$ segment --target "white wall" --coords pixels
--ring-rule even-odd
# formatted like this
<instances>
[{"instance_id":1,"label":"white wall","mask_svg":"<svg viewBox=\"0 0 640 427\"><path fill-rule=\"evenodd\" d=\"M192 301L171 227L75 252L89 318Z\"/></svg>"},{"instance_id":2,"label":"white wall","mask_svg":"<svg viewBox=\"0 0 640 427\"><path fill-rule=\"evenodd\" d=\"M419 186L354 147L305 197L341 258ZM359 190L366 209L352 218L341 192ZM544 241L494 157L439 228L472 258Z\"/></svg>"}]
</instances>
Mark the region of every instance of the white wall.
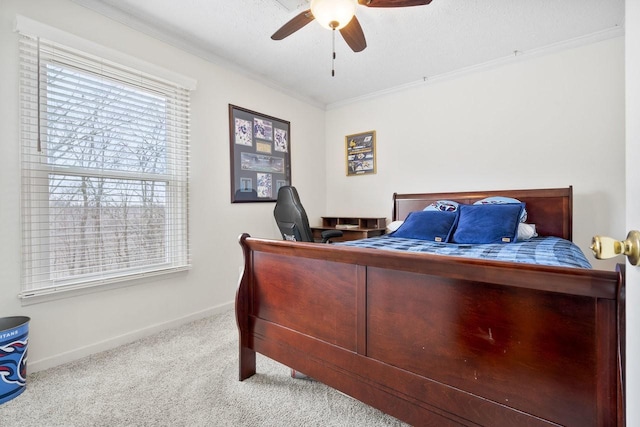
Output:
<instances>
[{"instance_id":1,"label":"white wall","mask_svg":"<svg viewBox=\"0 0 640 427\"><path fill-rule=\"evenodd\" d=\"M625 199L624 184L624 39L618 37L589 45L522 60L495 68L366 100L328 110L326 119L327 149L327 215L391 216L391 200L393 192L442 192L468 190L539 188L574 186L574 240L589 256L596 268L611 269L616 261L597 261L590 256L589 245L594 234L626 236L624 218ZM346 177L344 135L377 130L377 175Z\"/></svg>"},{"instance_id":2,"label":"white wall","mask_svg":"<svg viewBox=\"0 0 640 427\"><path fill-rule=\"evenodd\" d=\"M0 15L0 148L0 195L0 316L21 315L31 316L29 371L39 370L229 306L233 299L242 258L236 237L243 231L262 237L278 237L272 215L273 204L231 204L229 200L228 103L233 104L287 120L292 124L292 177L313 223L322 215L391 215L391 193L547 187L574 185L574 238L586 252L593 233L624 237L624 44L620 38L527 60L446 81L351 104L324 112L258 83L141 34L66 0L3 0ZM192 195L191 216L193 269L189 272L141 282L128 286L23 307L17 297L20 280L20 244L17 35L11 30L17 13L198 80L198 87L192 95ZM378 175L363 177L345 177L344 135L369 130L377 130ZM593 261L597 268L611 267L612 263Z\"/></svg>"},{"instance_id":3,"label":"white wall","mask_svg":"<svg viewBox=\"0 0 640 427\"><path fill-rule=\"evenodd\" d=\"M259 237L278 237L272 214L273 203L230 204L230 192L228 103L290 121L292 146L292 180L303 195L314 194L303 198L308 213L319 216L325 204L324 151L317 148L324 145L324 111L300 102L272 89L150 38L66 0L3 0L0 15L0 122L2 155L0 159L0 239L0 316L23 315L31 317L30 331L29 372L58 364L101 349L108 348L170 325L206 315L232 305L242 260L237 238L243 231ZM192 147L191 225L193 269L188 272L150 279L128 286L23 307L17 296L20 284L19 138L17 34L13 32L16 13L197 80L197 88L192 94Z\"/></svg>"}]
</instances>

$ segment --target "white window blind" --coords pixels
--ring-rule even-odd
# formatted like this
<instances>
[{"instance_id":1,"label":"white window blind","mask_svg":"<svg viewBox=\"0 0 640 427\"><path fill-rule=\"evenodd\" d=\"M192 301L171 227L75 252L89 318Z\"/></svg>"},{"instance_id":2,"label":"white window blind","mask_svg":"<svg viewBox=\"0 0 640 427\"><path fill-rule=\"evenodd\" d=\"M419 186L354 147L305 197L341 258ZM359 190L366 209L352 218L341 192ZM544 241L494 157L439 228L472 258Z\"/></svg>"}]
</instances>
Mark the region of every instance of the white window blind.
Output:
<instances>
[{"instance_id":1,"label":"white window blind","mask_svg":"<svg viewBox=\"0 0 640 427\"><path fill-rule=\"evenodd\" d=\"M146 74L48 41L21 35L20 49L21 79L20 96L21 110L22 226L22 298L81 288L184 269L190 267L189 232L189 90Z\"/></svg>"}]
</instances>

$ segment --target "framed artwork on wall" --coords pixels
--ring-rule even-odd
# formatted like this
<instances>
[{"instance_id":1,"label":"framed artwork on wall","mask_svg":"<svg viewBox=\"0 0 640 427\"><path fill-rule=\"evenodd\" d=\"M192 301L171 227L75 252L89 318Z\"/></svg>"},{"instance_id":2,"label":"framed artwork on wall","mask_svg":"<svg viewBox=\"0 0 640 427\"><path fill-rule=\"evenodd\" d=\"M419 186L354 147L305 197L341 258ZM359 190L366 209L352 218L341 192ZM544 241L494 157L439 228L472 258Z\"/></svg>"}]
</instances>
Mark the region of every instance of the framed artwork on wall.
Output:
<instances>
[{"instance_id":1,"label":"framed artwork on wall","mask_svg":"<svg viewBox=\"0 0 640 427\"><path fill-rule=\"evenodd\" d=\"M260 202L276 202L278 189L285 185L291 185L291 172L290 155L291 151L290 122L229 104L229 110L231 190L231 203Z\"/></svg>"},{"instance_id":2,"label":"framed artwork on wall","mask_svg":"<svg viewBox=\"0 0 640 427\"><path fill-rule=\"evenodd\" d=\"M346 169L347 176L367 175L376 173L376 130L350 135L345 136Z\"/></svg>"}]
</instances>

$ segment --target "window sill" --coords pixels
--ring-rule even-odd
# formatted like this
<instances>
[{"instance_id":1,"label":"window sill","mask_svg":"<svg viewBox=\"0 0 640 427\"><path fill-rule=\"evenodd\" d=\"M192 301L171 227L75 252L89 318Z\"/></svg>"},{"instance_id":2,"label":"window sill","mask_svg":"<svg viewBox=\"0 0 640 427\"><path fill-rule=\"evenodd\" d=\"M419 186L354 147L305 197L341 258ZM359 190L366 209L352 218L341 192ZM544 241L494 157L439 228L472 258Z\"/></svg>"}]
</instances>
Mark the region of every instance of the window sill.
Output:
<instances>
[{"instance_id":1,"label":"window sill","mask_svg":"<svg viewBox=\"0 0 640 427\"><path fill-rule=\"evenodd\" d=\"M184 275L192 268L190 266L176 268L146 273L125 279L120 279L116 281L102 282L72 286L66 286L46 288L33 291L24 291L17 296L21 299L21 305L26 306L70 298L106 291L155 282L176 275Z\"/></svg>"}]
</instances>

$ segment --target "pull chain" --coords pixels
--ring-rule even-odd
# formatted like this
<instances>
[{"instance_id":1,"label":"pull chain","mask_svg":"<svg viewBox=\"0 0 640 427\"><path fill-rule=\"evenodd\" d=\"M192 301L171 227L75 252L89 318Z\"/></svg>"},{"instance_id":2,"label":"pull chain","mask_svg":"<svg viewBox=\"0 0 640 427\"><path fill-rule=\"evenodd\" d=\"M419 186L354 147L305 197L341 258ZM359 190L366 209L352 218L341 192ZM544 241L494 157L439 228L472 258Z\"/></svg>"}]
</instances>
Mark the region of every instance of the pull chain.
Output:
<instances>
[{"instance_id":1,"label":"pull chain","mask_svg":"<svg viewBox=\"0 0 640 427\"><path fill-rule=\"evenodd\" d=\"M336 57L335 46L335 26L332 30L332 36L333 34L332 43L332 71L331 73L332 77L335 77L335 61Z\"/></svg>"}]
</instances>

